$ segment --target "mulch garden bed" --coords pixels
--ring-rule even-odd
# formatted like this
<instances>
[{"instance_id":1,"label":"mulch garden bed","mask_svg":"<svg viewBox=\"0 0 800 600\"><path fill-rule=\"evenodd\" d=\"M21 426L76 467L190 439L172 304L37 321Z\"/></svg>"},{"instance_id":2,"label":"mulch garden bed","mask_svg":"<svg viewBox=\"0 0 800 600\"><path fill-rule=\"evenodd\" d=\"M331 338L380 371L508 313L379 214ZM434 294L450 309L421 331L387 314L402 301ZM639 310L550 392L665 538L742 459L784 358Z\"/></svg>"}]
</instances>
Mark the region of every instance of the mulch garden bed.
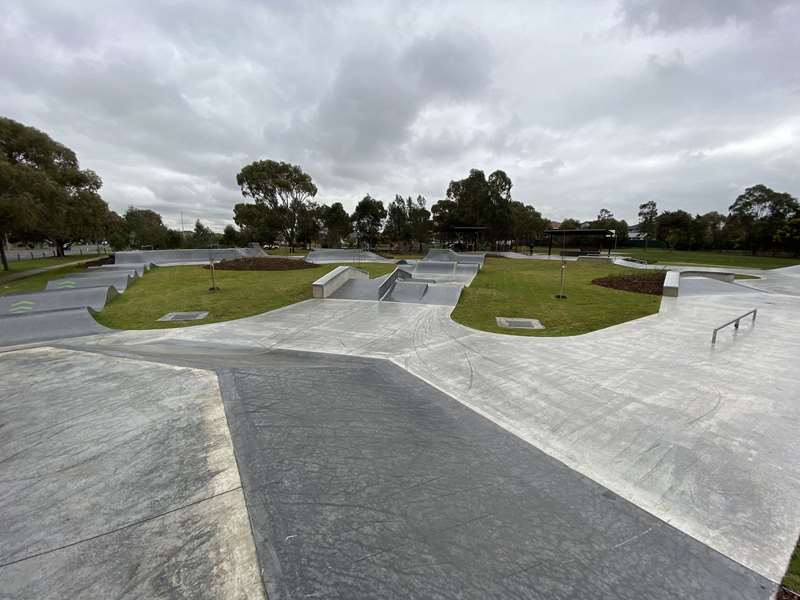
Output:
<instances>
[{"instance_id":1,"label":"mulch garden bed","mask_svg":"<svg viewBox=\"0 0 800 600\"><path fill-rule=\"evenodd\" d=\"M101 266L108 264L114 264L114 259L113 255L109 255L102 258L97 259L89 261L83 264L87 267Z\"/></svg>"},{"instance_id":2,"label":"mulch garden bed","mask_svg":"<svg viewBox=\"0 0 800 600\"><path fill-rule=\"evenodd\" d=\"M783 587L780 587L775 597L775 600L796 600L800 599L800 595L797 594Z\"/></svg>"},{"instance_id":3,"label":"mulch garden bed","mask_svg":"<svg viewBox=\"0 0 800 600\"><path fill-rule=\"evenodd\" d=\"M215 269L222 270L252 271L256 270L269 271L290 270L314 268L319 266L302 260L266 257L267 258L253 257L247 257L238 259L224 260L215 264ZM206 266L204 268L208 269L210 267Z\"/></svg>"},{"instance_id":4,"label":"mulch garden bed","mask_svg":"<svg viewBox=\"0 0 800 600\"><path fill-rule=\"evenodd\" d=\"M665 272L658 272L656 273L641 273L622 275L612 275L592 280L593 284L620 290L656 295L662 295L665 276Z\"/></svg>"}]
</instances>

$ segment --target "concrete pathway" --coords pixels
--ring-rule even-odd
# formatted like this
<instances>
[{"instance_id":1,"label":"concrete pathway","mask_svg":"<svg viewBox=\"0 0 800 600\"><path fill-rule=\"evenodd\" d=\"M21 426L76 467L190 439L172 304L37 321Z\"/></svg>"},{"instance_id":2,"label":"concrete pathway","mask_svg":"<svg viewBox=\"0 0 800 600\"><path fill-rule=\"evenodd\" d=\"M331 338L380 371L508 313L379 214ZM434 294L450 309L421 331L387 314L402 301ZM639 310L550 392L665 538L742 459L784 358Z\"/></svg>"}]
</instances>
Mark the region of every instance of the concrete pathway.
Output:
<instances>
[{"instance_id":1,"label":"concrete pathway","mask_svg":"<svg viewBox=\"0 0 800 600\"><path fill-rule=\"evenodd\" d=\"M39 274L67 267L80 265L93 260L97 260L98 256L94 258L87 258L73 262L63 263L56 265L27 270L8 274L0 275L0 286L10 282L22 279Z\"/></svg>"}]
</instances>

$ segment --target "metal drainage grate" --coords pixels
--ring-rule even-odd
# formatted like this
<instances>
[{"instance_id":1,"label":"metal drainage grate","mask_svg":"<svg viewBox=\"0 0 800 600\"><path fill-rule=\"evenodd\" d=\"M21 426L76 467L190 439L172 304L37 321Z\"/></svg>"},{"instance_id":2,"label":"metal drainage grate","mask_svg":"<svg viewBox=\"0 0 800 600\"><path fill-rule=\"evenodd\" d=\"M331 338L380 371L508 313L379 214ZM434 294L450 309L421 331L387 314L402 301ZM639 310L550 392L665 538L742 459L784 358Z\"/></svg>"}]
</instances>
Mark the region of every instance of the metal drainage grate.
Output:
<instances>
[{"instance_id":1,"label":"metal drainage grate","mask_svg":"<svg viewBox=\"0 0 800 600\"><path fill-rule=\"evenodd\" d=\"M194 311L190 312L174 312L168 313L157 320L159 321L185 321L200 320L205 318L209 315L207 311Z\"/></svg>"},{"instance_id":2,"label":"metal drainage grate","mask_svg":"<svg viewBox=\"0 0 800 600\"><path fill-rule=\"evenodd\" d=\"M543 329L545 328L538 319L526 318L518 318L496 317L496 322L499 327L522 329Z\"/></svg>"}]
</instances>

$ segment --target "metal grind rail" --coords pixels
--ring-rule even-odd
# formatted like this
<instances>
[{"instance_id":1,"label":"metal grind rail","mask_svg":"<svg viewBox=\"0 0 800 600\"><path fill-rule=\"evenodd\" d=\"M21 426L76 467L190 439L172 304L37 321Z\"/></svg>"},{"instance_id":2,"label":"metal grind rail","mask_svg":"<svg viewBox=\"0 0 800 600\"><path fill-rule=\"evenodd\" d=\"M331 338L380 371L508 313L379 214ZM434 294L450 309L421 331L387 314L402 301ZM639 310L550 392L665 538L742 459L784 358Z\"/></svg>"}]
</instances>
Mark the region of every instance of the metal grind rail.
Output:
<instances>
[{"instance_id":1,"label":"metal grind rail","mask_svg":"<svg viewBox=\"0 0 800 600\"><path fill-rule=\"evenodd\" d=\"M736 318L714 329L713 332L711 342L712 345L716 343L716 340L718 331L734 323L734 329L738 330L740 321L744 318L751 314L752 314L752 323L754 323L756 319L757 313L757 309L753 309Z\"/></svg>"}]
</instances>

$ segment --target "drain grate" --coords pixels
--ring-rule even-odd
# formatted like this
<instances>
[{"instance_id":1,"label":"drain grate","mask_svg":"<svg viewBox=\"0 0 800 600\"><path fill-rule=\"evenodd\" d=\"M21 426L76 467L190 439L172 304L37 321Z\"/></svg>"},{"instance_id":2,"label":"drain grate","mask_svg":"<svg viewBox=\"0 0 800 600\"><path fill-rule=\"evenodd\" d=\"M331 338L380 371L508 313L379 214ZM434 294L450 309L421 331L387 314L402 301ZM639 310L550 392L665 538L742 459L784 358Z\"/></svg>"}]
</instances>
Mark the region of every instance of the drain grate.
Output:
<instances>
[{"instance_id":1,"label":"drain grate","mask_svg":"<svg viewBox=\"0 0 800 600\"><path fill-rule=\"evenodd\" d=\"M496 317L496 322L499 327L521 329L543 329L545 328L538 319L528 318L520 318Z\"/></svg>"},{"instance_id":2,"label":"drain grate","mask_svg":"<svg viewBox=\"0 0 800 600\"><path fill-rule=\"evenodd\" d=\"M194 311L190 312L174 312L168 313L157 320L159 321L185 321L200 320L205 318L209 315L207 311Z\"/></svg>"}]
</instances>

